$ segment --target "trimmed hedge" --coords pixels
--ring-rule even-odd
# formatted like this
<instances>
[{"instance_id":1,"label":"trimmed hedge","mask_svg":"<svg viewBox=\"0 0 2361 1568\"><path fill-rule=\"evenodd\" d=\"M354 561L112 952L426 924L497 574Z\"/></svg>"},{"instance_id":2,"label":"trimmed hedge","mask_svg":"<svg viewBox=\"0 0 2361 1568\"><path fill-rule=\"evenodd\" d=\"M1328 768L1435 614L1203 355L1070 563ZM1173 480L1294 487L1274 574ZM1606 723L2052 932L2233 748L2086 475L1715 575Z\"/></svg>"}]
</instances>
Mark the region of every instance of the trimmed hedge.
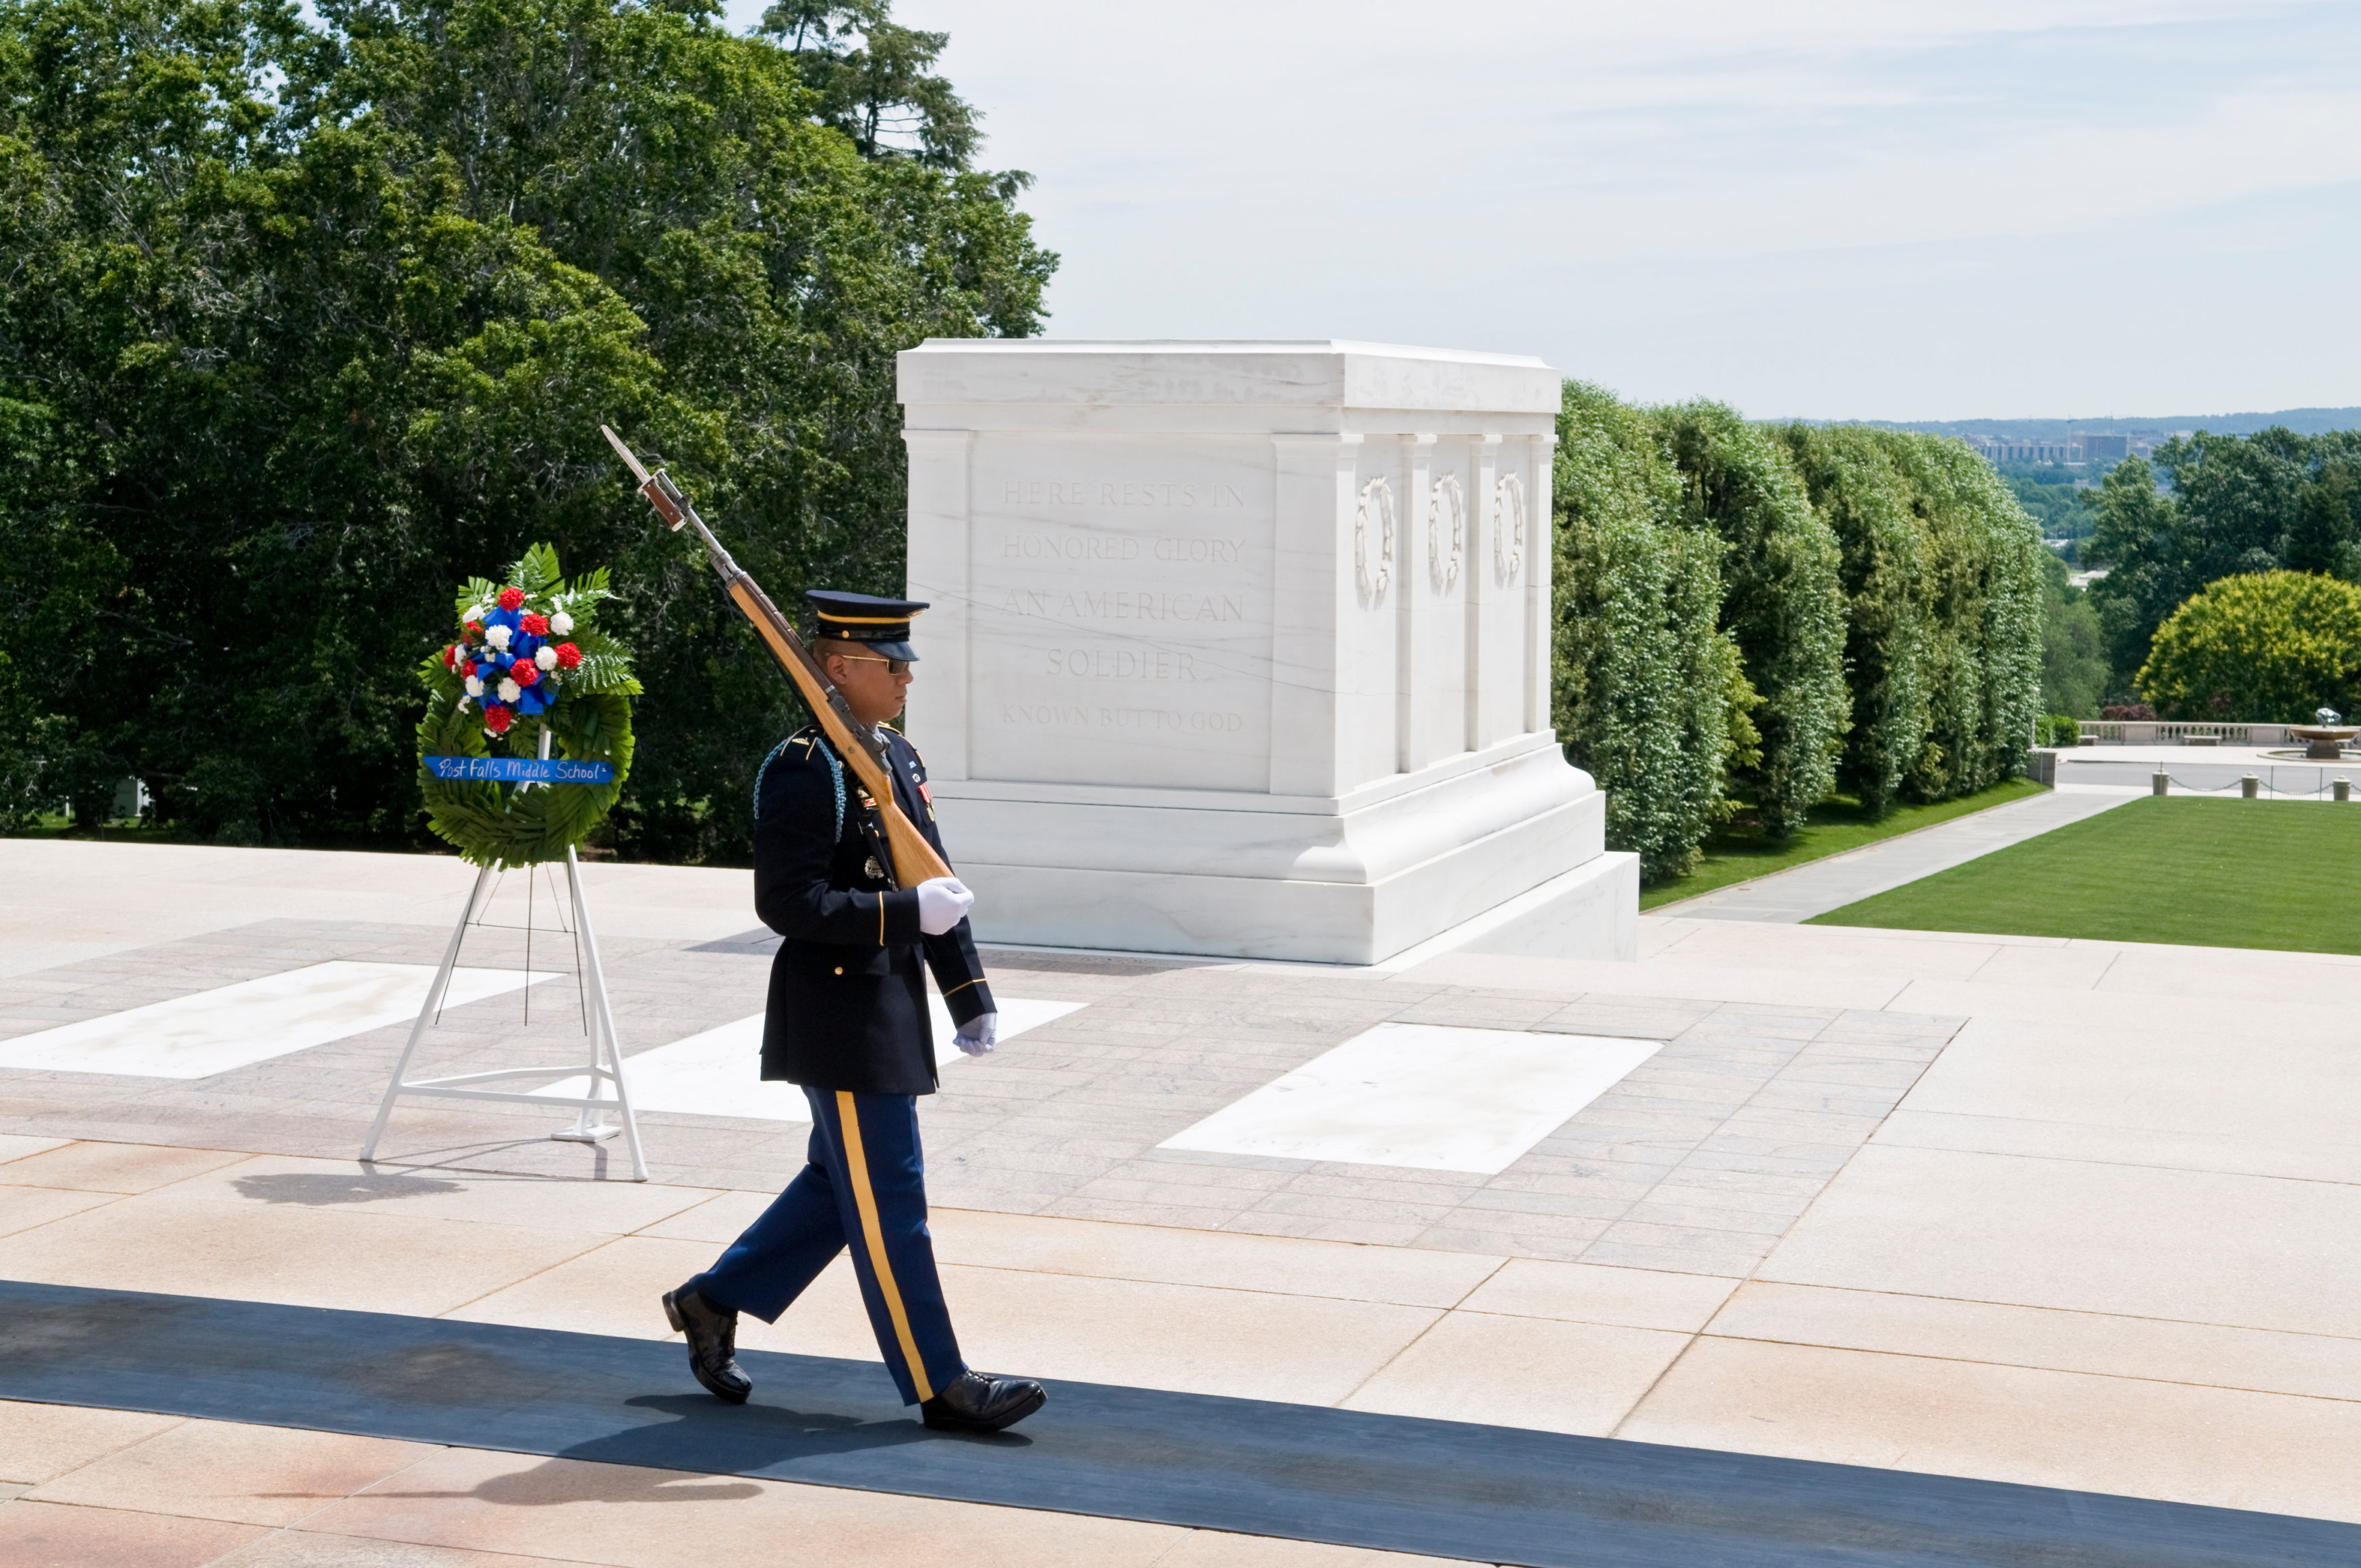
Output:
<instances>
[{"instance_id":1,"label":"trimmed hedge","mask_svg":"<svg viewBox=\"0 0 2361 1568\"><path fill-rule=\"evenodd\" d=\"M1856 426L1751 426L1721 404L1634 409L1591 386L1566 384L1555 479L1556 604L1554 718L1570 757L1609 791L1608 843L1641 854L1643 879L1656 883L1693 869L1707 834L1745 805L1774 838L1804 823L1809 808L1840 786L1877 816L1900 800L1935 801L1981 790L2015 772L2039 709L2043 664L2042 551L2033 524L1987 465L1958 441Z\"/></svg>"},{"instance_id":2,"label":"trimmed hedge","mask_svg":"<svg viewBox=\"0 0 2361 1568\"><path fill-rule=\"evenodd\" d=\"M1850 685L1850 723L1839 766L1839 781L1872 817L1883 816L1895 801L1927 742L1931 717L1933 604L1927 567L1935 544L1884 433L1860 426L1813 426L1797 422L1778 430L1813 502L1830 526L1840 550L1840 582L1846 599L1845 661Z\"/></svg>"},{"instance_id":3,"label":"trimmed hedge","mask_svg":"<svg viewBox=\"0 0 2361 1568\"><path fill-rule=\"evenodd\" d=\"M1593 387L1567 384L1554 476L1554 720L1573 762L1589 773L1607 794L1609 841L1640 855L1643 880L1663 880L1693 871L1706 833L1727 813L1726 781L1732 761L1752 761L1755 735L1746 715L1756 700L1744 680L1736 644L1717 629L1721 599L1717 548L1709 538L1681 525L1681 478L1661 448L1648 418Z\"/></svg>"},{"instance_id":4,"label":"trimmed hedge","mask_svg":"<svg viewBox=\"0 0 2361 1568\"><path fill-rule=\"evenodd\" d=\"M2039 708L2042 665L2041 546L2034 525L1986 461L1955 439L1887 432L1898 467L1914 490L1914 510L1927 526L1934 546L1927 563L1932 615L1930 725L1927 742L1905 779L1905 793L1914 800L1933 801L1975 793L2013 774L2022 760Z\"/></svg>"},{"instance_id":5,"label":"trimmed hedge","mask_svg":"<svg viewBox=\"0 0 2361 1568\"><path fill-rule=\"evenodd\" d=\"M1810 807L1830 795L1850 715L1845 675L1846 607L1839 581L1839 554L1832 529L1815 510L1788 455L1772 436L1722 404L1692 401L1654 414L1668 452L1685 477L1683 514L1690 526L1717 535L1723 543L1721 624L1741 651L1745 676L1763 699L1753 719L1763 737L1759 762L1732 769L1731 790L1750 804L1773 839L1803 825Z\"/></svg>"}]
</instances>

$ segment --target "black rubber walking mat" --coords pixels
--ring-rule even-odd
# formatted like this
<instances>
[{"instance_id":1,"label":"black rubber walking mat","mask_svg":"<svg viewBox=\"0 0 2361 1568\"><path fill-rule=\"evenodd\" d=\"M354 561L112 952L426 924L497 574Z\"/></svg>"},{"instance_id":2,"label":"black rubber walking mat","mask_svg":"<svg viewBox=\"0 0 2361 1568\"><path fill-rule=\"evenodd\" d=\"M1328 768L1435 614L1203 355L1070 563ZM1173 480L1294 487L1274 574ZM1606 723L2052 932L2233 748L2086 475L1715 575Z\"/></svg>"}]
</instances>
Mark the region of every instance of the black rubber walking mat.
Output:
<instances>
[{"instance_id":1,"label":"black rubber walking mat","mask_svg":"<svg viewBox=\"0 0 2361 1568\"><path fill-rule=\"evenodd\" d=\"M1053 1383L1048 1409L1013 1431L983 1438L927 1432L875 1364L753 1352L741 1355L758 1389L748 1406L727 1408L694 1388L680 1344L402 1316L0 1281L0 1398L103 1407L1082 1513L1543 1568L1794 1568L2022 1565L2026 1568L2271 1568L2361 1563L2361 1526L2053 1489L1292 1405L1079 1383Z\"/></svg>"}]
</instances>

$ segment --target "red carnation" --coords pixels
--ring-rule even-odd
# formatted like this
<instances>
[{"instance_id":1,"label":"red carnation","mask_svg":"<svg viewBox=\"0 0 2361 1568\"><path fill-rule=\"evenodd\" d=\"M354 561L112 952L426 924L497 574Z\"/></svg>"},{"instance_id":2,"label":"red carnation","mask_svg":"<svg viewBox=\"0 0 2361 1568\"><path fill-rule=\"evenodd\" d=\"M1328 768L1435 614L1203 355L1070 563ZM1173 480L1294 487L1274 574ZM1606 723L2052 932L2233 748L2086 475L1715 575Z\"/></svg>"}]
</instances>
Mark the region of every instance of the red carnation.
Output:
<instances>
[{"instance_id":1,"label":"red carnation","mask_svg":"<svg viewBox=\"0 0 2361 1568\"><path fill-rule=\"evenodd\" d=\"M513 587L502 588L498 597L498 602L500 609L513 611L521 607L524 599L522 589Z\"/></svg>"},{"instance_id":2,"label":"red carnation","mask_svg":"<svg viewBox=\"0 0 2361 1568\"><path fill-rule=\"evenodd\" d=\"M472 642L480 640L483 632L481 620L469 620L463 625L463 635L466 640Z\"/></svg>"},{"instance_id":3,"label":"red carnation","mask_svg":"<svg viewBox=\"0 0 2361 1568\"><path fill-rule=\"evenodd\" d=\"M582 663L583 655L576 644L570 641L557 645L555 649L558 668L571 670Z\"/></svg>"},{"instance_id":4,"label":"red carnation","mask_svg":"<svg viewBox=\"0 0 2361 1568\"><path fill-rule=\"evenodd\" d=\"M532 662L520 659L511 665L508 673L510 677L522 688L535 685L540 677L540 672Z\"/></svg>"},{"instance_id":5,"label":"red carnation","mask_svg":"<svg viewBox=\"0 0 2361 1568\"><path fill-rule=\"evenodd\" d=\"M511 724L513 718L512 710L505 707L494 705L485 707L485 726L495 734L503 733Z\"/></svg>"},{"instance_id":6,"label":"red carnation","mask_svg":"<svg viewBox=\"0 0 2361 1568\"><path fill-rule=\"evenodd\" d=\"M521 622L522 629L525 633L536 636L545 636L549 629L548 617L536 613L530 613L523 616Z\"/></svg>"},{"instance_id":7,"label":"red carnation","mask_svg":"<svg viewBox=\"0 0 2361 1568\"><path fill-rule=\"evenodd\" d=\"M445 647L442 653L442 659L447 668L456 668L457 661L456 656L457 652L456 645L453 644Z\"/></svg>"}]
</instances>

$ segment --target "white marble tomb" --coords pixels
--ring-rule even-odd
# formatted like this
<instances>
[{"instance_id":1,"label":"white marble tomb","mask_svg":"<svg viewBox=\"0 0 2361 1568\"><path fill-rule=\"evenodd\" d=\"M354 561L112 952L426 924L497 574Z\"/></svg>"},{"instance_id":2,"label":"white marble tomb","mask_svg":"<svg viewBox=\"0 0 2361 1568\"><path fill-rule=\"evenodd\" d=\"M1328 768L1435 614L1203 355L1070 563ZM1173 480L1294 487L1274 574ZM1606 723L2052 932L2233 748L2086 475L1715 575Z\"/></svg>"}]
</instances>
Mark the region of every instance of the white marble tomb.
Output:
<instances>
[{"instance_id":1,"label":"white marble tomb","mask_svg":"<svg viewBox=\"0 0 2361 1568\"><path fill-rule=\"evenodd\" d=\"M1564 758L1549 725L1549 487L1559 375L1533 358L1340 342L1086 342L937 339L898 356L909 461L908 593L935 606L917 625L921 665L906 722L923 753L954 863L977 890L979 935L1004 942L1353 963L1382 962L1424 945L1604 958L1635 954L1637 861L1602 850L1604 796Z\"/></svg>"}]
</instances>

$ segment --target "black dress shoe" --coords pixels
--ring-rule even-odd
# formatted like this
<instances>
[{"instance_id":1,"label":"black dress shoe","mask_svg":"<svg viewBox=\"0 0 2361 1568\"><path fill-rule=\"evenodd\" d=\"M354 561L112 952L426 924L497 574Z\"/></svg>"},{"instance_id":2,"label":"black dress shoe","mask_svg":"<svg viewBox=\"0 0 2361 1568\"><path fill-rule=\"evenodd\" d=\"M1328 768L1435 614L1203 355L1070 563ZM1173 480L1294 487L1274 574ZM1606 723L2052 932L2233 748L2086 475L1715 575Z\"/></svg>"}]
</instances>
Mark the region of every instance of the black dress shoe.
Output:
<instances>
[{"instance_id":1,"label":"black dress shoe","mask_svg":"<svg viewBox=\"0 0 2361 1568\"><path fill-rule=\"evenodd\" d=\"M994 1376L968 1370L921 1406L923 1423L930 1429L950 1431L996 1431L1014 1424L1038 1410L1046 1402L1047 1393L1038 1383L1027 1379Z\"/></svg>"},{"instance_id":2,"label":"black dress shoe","mask_svg":"<svg viewBox=\"0 0 2361 1568\"><path fill-rule=\"evenodd\" d=\"M697 1381L713 1395L731 1404L742 1404L752 1393L752 1383L734 1361L734 1339L738 1312L716 1306L693 1288L685 1286L662 1297L664 1309L673 1330L686 1334L691 1369Z\"/></svg>"}]
</instances>

